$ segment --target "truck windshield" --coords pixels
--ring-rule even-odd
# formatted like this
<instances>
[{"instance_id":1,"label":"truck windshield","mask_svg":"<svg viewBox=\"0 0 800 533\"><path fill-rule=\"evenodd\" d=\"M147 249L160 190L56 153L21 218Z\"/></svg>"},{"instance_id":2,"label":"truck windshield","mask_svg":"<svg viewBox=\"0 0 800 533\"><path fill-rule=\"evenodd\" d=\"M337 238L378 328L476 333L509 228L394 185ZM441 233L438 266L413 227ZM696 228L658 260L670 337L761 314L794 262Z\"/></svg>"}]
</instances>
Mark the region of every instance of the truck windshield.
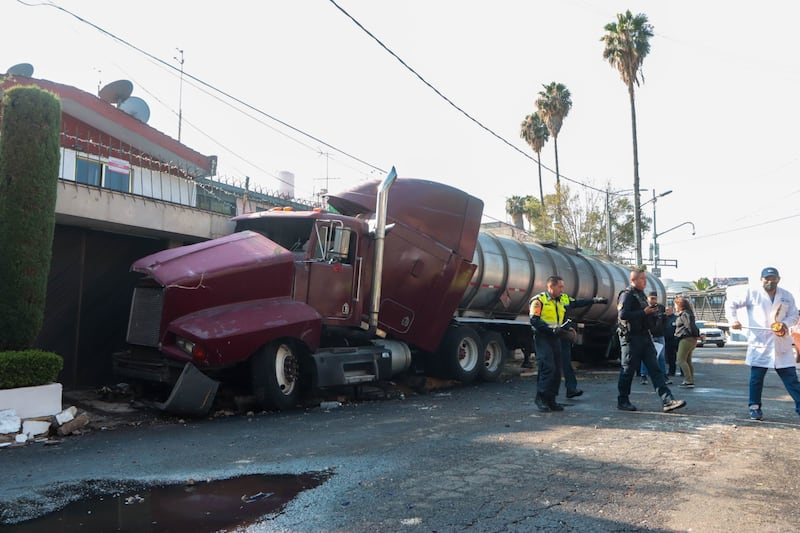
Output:
<instances>
[{"instance_id":1,"label":"truck windshield","mask_svg":"<svg viewBox=\"0 0 800 533\"><path fill-rule=\"evenodd\" d=\"M290 251L299 253L305 251L305 247L313 231L314 223L313 219L266 217L263 218L247 219L237 221L236 232L247 230L257 232Z\"/></svg>"}]
</instances>

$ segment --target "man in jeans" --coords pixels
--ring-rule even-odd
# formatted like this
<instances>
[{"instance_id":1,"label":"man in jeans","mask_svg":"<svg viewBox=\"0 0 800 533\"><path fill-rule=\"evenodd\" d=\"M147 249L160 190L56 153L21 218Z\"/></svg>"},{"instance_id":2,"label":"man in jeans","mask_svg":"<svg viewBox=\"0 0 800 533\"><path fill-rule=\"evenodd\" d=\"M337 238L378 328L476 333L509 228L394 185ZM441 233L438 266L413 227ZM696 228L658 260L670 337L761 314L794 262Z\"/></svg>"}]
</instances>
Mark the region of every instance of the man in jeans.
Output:
<instances>
[{"instance_id":1,"label":"man in jeans","mask_svg":"<svg viewBox=\"0 0 800 533\"><path fill-rule=\"evenodd\" d=\"M730 287L726 299L726 315L732 330L739 330L743 327L739 319L742 311L746 311L748 334L748 345L745 363L750 366L749 399L749 413L751 420L763 420L762 395L764 379L768 369L773 368L781 379L787 391L795 402L795 410L800 415L800 384L797 376L791 338L787 329L798 322L798 312L793 295L786 290L778 287L780 279L777 269L773 267L767 267L761 271L761 286L747 287L743 291L738 287Z\"/></svg>"},{"instance_id":2,"label":"man in jeans","mask_svg":"<svg viewBox=\"0 0 800 533\"><path fill-rule=\"evenodd\" d=\"M643 291L647 284L646 274L644 270L636 269L630 272L631 285L619 295L618 305L619 333L621 349L621 367L618 384L618 409L626 411L634 411L638 410L630 401L631 384L636 370L641 363L645 364L650 375L655 390L661 399L663 412L669 412L684 407L687 403L682 400L675 400L665 382L665 375L658 366L656 353L649 327L649 317L658 311L657 307L649 306Z\"/></svg>"}]
</instances>

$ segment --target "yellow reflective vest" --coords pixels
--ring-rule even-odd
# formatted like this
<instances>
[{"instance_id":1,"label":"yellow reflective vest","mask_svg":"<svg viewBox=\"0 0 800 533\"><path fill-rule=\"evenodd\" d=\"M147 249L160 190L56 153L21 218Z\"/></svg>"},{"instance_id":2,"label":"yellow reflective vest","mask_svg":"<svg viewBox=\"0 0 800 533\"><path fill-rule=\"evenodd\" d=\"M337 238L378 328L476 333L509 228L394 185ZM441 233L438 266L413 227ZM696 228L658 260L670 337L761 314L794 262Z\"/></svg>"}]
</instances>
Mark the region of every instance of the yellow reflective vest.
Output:
<instances>
[{"instance_id":1,"label":"yellow reflective vest","mask_svg":"<svg viewBox=\"0 0 800 533\"><path fill-rule=\"evenodd\" d=\"M543 321L552 326L563 324L566 310L564 309L571 303L571 298L566 294L562 294L557 300L552 298L549 293L545 291L534 297L531 302L530 312L530 316L537 316Z\"/></svg>"}]
</instances>

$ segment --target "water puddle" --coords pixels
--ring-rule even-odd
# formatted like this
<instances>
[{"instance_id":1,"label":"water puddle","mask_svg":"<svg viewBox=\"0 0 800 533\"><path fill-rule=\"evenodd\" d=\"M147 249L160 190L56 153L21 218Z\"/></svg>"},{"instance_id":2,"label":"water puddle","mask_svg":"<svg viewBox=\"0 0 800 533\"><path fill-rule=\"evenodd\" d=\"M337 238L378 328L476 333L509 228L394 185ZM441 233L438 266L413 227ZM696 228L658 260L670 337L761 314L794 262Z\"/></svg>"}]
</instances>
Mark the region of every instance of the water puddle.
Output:
<instances>
[{"instance_id":1,"label":"water puddle","mask_svg":"<svg viewBox=\"0 0 800 533\"><path fill-rule=\"evenodd\" d=\"M330 471L298 475L249 475L219 480L190 482L182 484L126 488L124 492L89 497L69 503L64 508L36 519L0 527L0 531L12 531L16 533L123 532L179 532L190 531L194 533L213 532L241 528L253 523L263 516L280 511L285 505L303 491L317 487L330 477Z\"/></svg>"}]
</instances>

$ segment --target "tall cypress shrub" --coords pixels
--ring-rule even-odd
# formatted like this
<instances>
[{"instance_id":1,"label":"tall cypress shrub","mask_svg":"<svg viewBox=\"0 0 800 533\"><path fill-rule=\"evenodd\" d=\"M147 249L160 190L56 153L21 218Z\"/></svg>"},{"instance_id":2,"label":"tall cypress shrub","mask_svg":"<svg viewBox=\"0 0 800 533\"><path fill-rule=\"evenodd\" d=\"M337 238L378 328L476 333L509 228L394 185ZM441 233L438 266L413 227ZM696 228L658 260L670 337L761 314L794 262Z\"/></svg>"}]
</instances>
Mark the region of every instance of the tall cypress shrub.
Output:
<instances>
[{"instance_id":1,"label":"tall cypress shrub","mask_svg":"<svg viewBox=\"0 0 800 533\"><path fill-rule=\"evenodd\" d=\"M59 137L61 126L61 104L56 96L37 87L12 87L5 92L0 103L0 350L22 350L32 347L43 323L48 276L51 261L60 154Z\"/></svg>"}]
</instances>

